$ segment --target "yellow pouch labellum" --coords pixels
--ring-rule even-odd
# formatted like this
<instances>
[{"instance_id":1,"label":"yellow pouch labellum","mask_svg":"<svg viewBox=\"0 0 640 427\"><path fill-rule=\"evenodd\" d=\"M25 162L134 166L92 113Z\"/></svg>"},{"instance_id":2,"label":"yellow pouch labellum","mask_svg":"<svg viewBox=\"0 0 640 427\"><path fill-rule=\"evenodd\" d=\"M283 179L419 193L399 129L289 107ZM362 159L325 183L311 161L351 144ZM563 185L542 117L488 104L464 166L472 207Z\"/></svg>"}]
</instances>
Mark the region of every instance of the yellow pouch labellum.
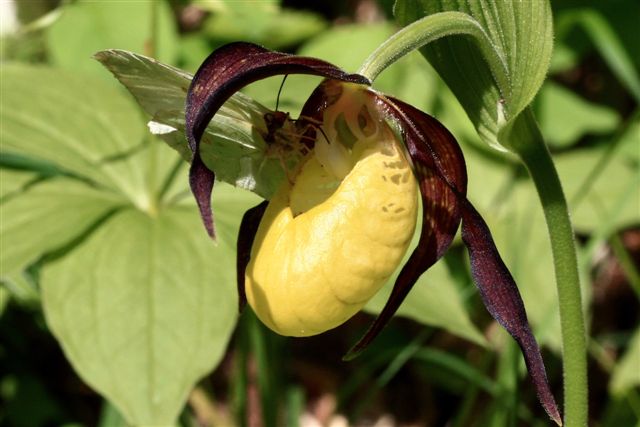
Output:
<instances>
[{"instance_id":1,"label":"yellow pouch labellum","mask_svg":"<svg viewBox=\"0 0 640 427\"><path fill-rule=\"evenodd\" d=\"M246 293L248 302L262 322L279 334L291 336L307 336L317 334L338 326L358 312L388 279L401 262L413 235L416 223L418 198L418 186L402 149L388 126L382 121L376 122L374 132L362 125L351 130L357 141L350 151L333 138L336 134L327 124L327 112L323 128L331 143L318 138L316 148L301 167L294 183L286 182L271 200L259 226L246 271Z\"/></svg>"}]
</instances>

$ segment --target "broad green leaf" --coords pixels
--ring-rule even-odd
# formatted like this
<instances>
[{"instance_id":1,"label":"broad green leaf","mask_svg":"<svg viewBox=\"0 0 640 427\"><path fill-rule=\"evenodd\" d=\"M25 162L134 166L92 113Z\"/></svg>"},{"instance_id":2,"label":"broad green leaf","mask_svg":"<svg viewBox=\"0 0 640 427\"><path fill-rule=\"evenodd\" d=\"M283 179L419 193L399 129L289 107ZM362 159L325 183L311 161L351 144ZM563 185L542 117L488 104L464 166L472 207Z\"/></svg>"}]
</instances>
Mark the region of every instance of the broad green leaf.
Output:
<instances>
[{"instance_id":1,"label":"broad green leaf","mask_svg":"<svg viewBox=\"0 0 640 427\"><path fill-rule=\"evenodd\" d=\"M465 0L457 2L446 0L397 0L394 11L397 21L404 26L425 16L446 11L455 11L468 14L482 30L493 53L492 70L500 70L503 78L492 72L472 39L467 36L450 36L434 41L420 50L456 95L484 141L496 147L504 145L509 136L500 134L517 115L530 103L540 87L547 72L552 50L552 33L551 10L546 0L517 2L481 0Z\"/></svg>"},{"instance_id":2,"label":"broad green leaf","mask_svg":"<svg viewBox=\"0 0 640 427\"><path fill-rule=\"evenodd\" d=\"M220 109L206 131L201 144L201 155L206 165L216 171L216 178L234 185L254 192L266 198L271 196L283 178L283 173L278 159L265 156L266 144L259 135L266 130L263 117L267 109L244 95L237 93ZM142 107L153 118L149 124L150 129L181 154L186 159L191 159L191 154L184 135L184 109L186 94L191 76L179 70L146 57L129 52L116 50L108 50L96 53L96 58L119 79L124 86L131 92Z\"/></svg>"},{"instance_id":3,"label":"broad green leaf","mask_svg":"<svg viewBox=\"0 0 640 427\"><path fill-rule=\"evenodd\" d=\"M237 299L235 287L235 235L243 211L255 201L255 197L244 196L226 186L218 186L214 195L218 229L218 246L214 245L203 232L197 210L191 205L166 207L153 217L136 209L126 209L117 213L65 257L44 266L41 277L44 310L48 324L74 367L83 379L112 402L132 425L170 425L175 421L194 383L217 364L223 354L237 316Z\"/></svg>"},{"instance_id":4,"label":"broad green leaf","mask_svg":"<svg viewBox=\"0 0 640 427\"><path fill-rule=\"evenodd\" d=\"M609 385L610 392L614 395L620 396L627 392L631 388L640 386L640 328L637 328L629 342L629 347L615 366L611 378Z\"/></svg>"},{"instance_id":5,"label":"broad green leaf","mask_svg":"<svg viewBox=\"0 0 640 427\"><path fill-rule=\"evenodd\" d=\"M20 191L30 182L34 180L37 176L35 173L24 171L2 168L0 168L0 204L6 196L10 196Z\"/></svg>"},{"instance_id":6,"label":"broad green leaf","mask_svg":"<svg viewBox=\"0 0 640 427\"><path fill-rule=\"evenodd\" d=\"M106 76L90 57L101 49L117 48L150 53L151 45L155 46L156 50L153 55L163 61L172 63L175 58L177 39L174 16L167 2L163 1L104 2L84 0L66 4L62 17L50 28L48 35L49 48L48 52L53 64L71 70L91 72L102 77ZM154 14L157 20L155 24L156 33L152 35ZM151 40L155 36L158 40Z\"/></svg>"},{"instance_id":7,"label":"broad green leaf","mask_svg":"<svg viewBox=\"0 0 640 427\"><path fill-rule=\"evenodd\" d=\"M637 149L640 144L640 113L630 122L628 128L622 137L622 141L618 143L617 152L618 155L628 159L636 164L640 163L640 150Z\"/></svg>"},{"instance_id":8,"label":"broad green leaf","mask_svg":"<svg viewBox=\"0 0 640 427\"><path fill-rule=\"evenodd\" d=\"M640 136L637 125L630 127L612 154L607 154L606 149L598 148L586 148L557 155L554 159L569 202L573 223L579 231L593 231L604 226L611 231L640 222L640 168L638 149L640 145Z\"/></svg>"},{"instance_id":9,"label":"broad green leaf","mask_svg":"<svg viewBox=\"0 0 640 427\"><path fill-rule=\"evenodd\" d=\"M25 305L34 306L39 306L40 300L39 289L33 277L25 271L26 272L16 272L4 275L0 279L0 287L6 290L11 297L13 299Z\"/></svg>"},{"instance_id":10,"label":"broad green leaf","mask_svg":"<svg viewBox=\"0 0 640 427\"><path fill-rule=\"evenodd\" d=\"M604 134L614 131L619 123L620 119L617 113L608 107L598 105L582 99L571 91L549 81L541 89L535 108L542 131L550 145L565 147L575 144L583 136L587 134Z\"/></svg>"},{"instance_id":11,"label":"broad green leaf","mask_svg":"<svg viewBox=\"0 0 640 427\"><path fill-rule=\"evenodd\" d=\"M464 306L462 292L448 272L444 262L438 262L422 275L396 313L396 315L407 317L424 324L443 328L456 335L481 345L485 345L486 341L483 336L471 322ZM376 314L382 310L390 294L398 273L399 269L390 279L386 285L374 297L365 307L366 311ZM419 232L415 232L411 247L417 244L419 237ZM402 266L406 262L411 252L409 250L401 264ZM420 225L418 225L417 230L420 230Z\"/></svg>"},{"instance_id":12,"label":"broad green leaf","mask_svg":"<svg viewBox=\"0 0 640 427\"><path fill-rule=\"evenodd\" d=\"M60 248L83 234L100 219L127 201L115 194L97 190L81 182L65 178L54 178L33 186L27 191L0 204L0 235L0 277L4 280L10 280L10 276L21 273L26 267L48 252Z\"/></svg>"},{"instance_id":13,"label":"broad green leaf","mask_svg":"<svg viewBox=\"0 0 640 427\"><path fill-rule=\"evenodd\" d=\"M129 155L144 148L147 137L138 111L133 103L111 86L98 79L83 77L64 71L49 68L14 64L2 65L2 91L0 115L2 121L0 153L5 154L17 154L53 164L72 174L87 178L103 186L118 190L140 207L150 206L150 194L143 169Z\"/></svg>"}]
</instances>

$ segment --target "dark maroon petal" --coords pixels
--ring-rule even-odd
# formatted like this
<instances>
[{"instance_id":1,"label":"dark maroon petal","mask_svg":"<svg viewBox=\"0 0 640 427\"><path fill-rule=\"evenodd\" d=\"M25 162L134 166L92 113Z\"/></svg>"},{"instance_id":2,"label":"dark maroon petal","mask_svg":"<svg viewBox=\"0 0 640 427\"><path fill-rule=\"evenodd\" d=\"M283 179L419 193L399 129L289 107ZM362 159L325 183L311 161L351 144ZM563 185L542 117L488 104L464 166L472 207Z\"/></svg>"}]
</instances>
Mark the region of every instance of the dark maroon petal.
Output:
<instances>
[{"instance_id":1,"label":"dark maroon petal","mask_svg":"<svg viewBox=\"0 0 640 427\"><path fill-rule=\"evenodd\" d=\"M440 169L444 170L456 191L464 195L466 191L467 179L464 158L456 140L450 132L435 119L409 105L395 99L378 96L377 104L382 113L392 118L394 122L398 123L413 164L414 171L420 187L423 210L423 224L418 244L399 274L387 303L379 315L366 333L344 358L348 360L357 356L377 336L400 306L419 277L438 260L443 256L453 240L461 219L460 204L455 193L436 171Z\"/></svg>"},{"instance_id":2,"label":"dark maroon petal","mask_svg":"<svg viewBox=\"0 0 640 427\"><path fill-rule=\"evenodd\" d=\"M485 305L490 313L514 338L521 348L538 397L547 414L558 424L562 424L557 406L548 384L541 354L528 322L524 305L516 284L497 250L487 225L466 197L466 174L464 162L459 146L453 137L439 122L411 106L395 99L379 96L381 111L386 112L400 127L420 185L423 204L430 213L425 213L423 221L436 231L421 229L420 242L398 277L389 301L366 335L349 353L349 357L363 349L384 326L395 312L419 276L443 255L450 244L461 218L463 240L470 254L472 275ZM428 199L445 196L439 203ZM439 209L432 209L434 204L439 205ZM420 248L425 243L428 248ZM429 215L436 217L429 219Z\"/></svg>"},{"instance_id":3,"label":"dark maroon petal","mask_svg":"<svg viewBox=\"0 0 640 427\"><path fill-rule=\"evenodd\" d=\"M268 205L268 201L264 201L256 206L246 211L240 224L237 242L237 257L236 262L237 282L237 286L239 301L239 311L242 311L246 304L245 279L245 274L246 268L250 260L251 251L253 244L259 225Z\"/></svg>"},{"instance_id":4,"label":"dark maroon petal","mask_svg":"<svg viewBox=\"0 0 640 427\"><path fill-rule=\"evenodd\" d=\"M462 237L468 249L470 258L472 275L485 306L494 319L506 329L514 338L520 347L524 356L527 367L539 400L547 413L558 425L562 425L560 414L547 380L545 369L538 345L530 328L523 302L515 282L500 256L494 243L488 227L480 215L468 200L460 198L463 202L462 217Z\"/></svg>"},{"instance_id":5,"label":"dark maroon petal","mask_svg":"<svg viewBox=\"0 0 640 427\"><path fill-rule=\"evenodd\" d=\"M255 81L275 75L298 74L315 75L355 83L370 84L369 80L360 75L348 74L331 64L315 58L302 57L271 51L251 43L238 42L226 45L216 50L205 60L196 73L188 90L186 104L186 136L195 159L199 157L199 147L201 138L209 122L218 110L232 95L243 87ZM190 176L191 187L197 201L209 234L213 236L213 222L210 206L210 198L213 185L213 175L203 170L203 162L193 161Z\"/></svg>"},{"instance_id":6,"label":"dark maroon petal","mask_svg":"<svg viewBox=\"0 0 640 427\"><path fill-rule=\"evenodd\" d=\"M210 237L215 240L215 229L213 219L211 204L211 194L213 189L215 178L215 173L206 167L199 156L194 156L189 172L189 185L196 200L203 223Z\"/></svg>"}]
</instances>

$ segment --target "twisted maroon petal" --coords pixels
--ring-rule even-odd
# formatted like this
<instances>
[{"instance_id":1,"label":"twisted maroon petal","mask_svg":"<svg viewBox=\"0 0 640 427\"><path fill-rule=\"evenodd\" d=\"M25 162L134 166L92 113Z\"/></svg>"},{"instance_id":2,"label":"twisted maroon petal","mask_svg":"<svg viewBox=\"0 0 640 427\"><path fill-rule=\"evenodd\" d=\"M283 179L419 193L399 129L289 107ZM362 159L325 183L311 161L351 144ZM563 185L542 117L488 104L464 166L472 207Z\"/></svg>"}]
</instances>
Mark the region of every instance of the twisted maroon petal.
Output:
<instances>
[{"instance_id":1,"label":"twisted maroon petal","mask_svg":"<svg viewBox=\"0 0 640 427\"><path fill-rule=\"evenodd\" d=\"M398 124L413 164L414 172L419 184L423 209L423 223L418 244L401 270L388 300L382 311L366 333L347 354L344 358L348 360L355 357L370 344L388 322L404 300L419 277L438 260L443 256L453 240L461 219L460 203L451 186L462 195L466 194L467 179L465 163L462 153L453 135L435 119L409 105L397 100L372 93L380 112ZM450 185L440 177L436 163L448 174Z\"/></svg>"},{"instance_id":2,"label":"twisted maroon petal","mask_svg":"<svg viewBox=\"0 0 640 427\"><path fill-rule=\"evenodd\" d=\"M226 100L243 87L255 81L276 75L297 74L315 75L355 83L370 84L368 79L359 75L346 73L330 63L314 58L302 57L271 51L250 43L238 42L226 45L216 50L205 60L196 73L187 92L186 109L186 134L189 145L194 155L190 172L190 185L199 207L204 224L209 234L215 238L210 198L214 182L214 173L207 168L200 158L199 151L200 140L209 122Z\"/></svg>"},{"instance_id":3,"label":"twisted maroon petal","mask_svg":"<svg viewBox=\"0 0 640 427\"><path fill-rule=\"evenodd\" d=\"M239 311L242 311L246 304L245 277L245 272L250 259L251 251L259 225L268 205L268 201L264 201L256 206L246 211L242 219L239 229L237 243L237 256L236 261L237 283L237 287L239 299Z\"/></svg>"},{"instance_id":4,"label":"twisted maroon petal","mask_svg":"<svg viewBox=\"0 0 640 427\"><path fill-rule=\"evenodd\" d=\"M420 241L395 283L391 296L385 307L370 329L346 357L352 357L364 348L384 326L395 312L419 276L444 254L450 243L462 218L462 236L470 256L472 276L487 309L494 319L508 331L520 346L539 400L547 413L558 425L562 425L558 408L548 383L539 347L529 325L524 305L515 281L500 256L487 225L480 215L466 197L466 174L464 160L456 140L439 122L411 106L396 99L378 96L380 108L400 126L421 189L424 212ZM431 197L442 197L434 201ZM433 229L425 229L425 224ZM424 243L427 247L421 248Z\"/></svg>"},{"instance_id":5,"label":"twisted maroon petal","mask_svg":"<svg viewBox=\"0 0 640 427\"><path fill-rule=\"evenodd\" d=\"M472 275L485 306L494 319L510 333L521 348L529 374L534 385L538 399L549 416L557 425L562 425L561 416L547 380L544 364L539 347L529 325L523 301L515 282L499 254L487 225L480 215L468 200L464 199L462 213L462 237L468 250L470 258Z\"/></svg>"}]
</instances>

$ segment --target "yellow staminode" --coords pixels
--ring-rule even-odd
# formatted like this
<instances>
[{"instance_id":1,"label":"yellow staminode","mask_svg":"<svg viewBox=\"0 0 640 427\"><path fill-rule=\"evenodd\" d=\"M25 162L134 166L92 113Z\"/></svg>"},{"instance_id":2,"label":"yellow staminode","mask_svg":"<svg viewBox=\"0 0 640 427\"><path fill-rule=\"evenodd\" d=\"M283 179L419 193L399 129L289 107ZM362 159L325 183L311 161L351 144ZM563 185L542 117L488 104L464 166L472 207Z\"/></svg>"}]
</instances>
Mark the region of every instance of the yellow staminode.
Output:
<instances>
[{"instance_id":1,"label":"yellow staminode","mask_svg":"<svg viewBox=\"0 0 640 427\"><path fill-rule=\"evenodd\" d=\"M356 313L380 288L399 265L411 240L416 222L418 198L418 187L404 153L395 136L384 121L372 118L365 97L359 93L360 89L346 86L340 98L324 112L323 130L329 142L319 135L314 151L303 164L293 184L286 182L271 200L258 229L246 274L246 298L260 319L273 330L283 335L306 336L317 334L338 326ZM341 142L339 127L347 124L351 148Z\"/></svg>"}]
</instances>

